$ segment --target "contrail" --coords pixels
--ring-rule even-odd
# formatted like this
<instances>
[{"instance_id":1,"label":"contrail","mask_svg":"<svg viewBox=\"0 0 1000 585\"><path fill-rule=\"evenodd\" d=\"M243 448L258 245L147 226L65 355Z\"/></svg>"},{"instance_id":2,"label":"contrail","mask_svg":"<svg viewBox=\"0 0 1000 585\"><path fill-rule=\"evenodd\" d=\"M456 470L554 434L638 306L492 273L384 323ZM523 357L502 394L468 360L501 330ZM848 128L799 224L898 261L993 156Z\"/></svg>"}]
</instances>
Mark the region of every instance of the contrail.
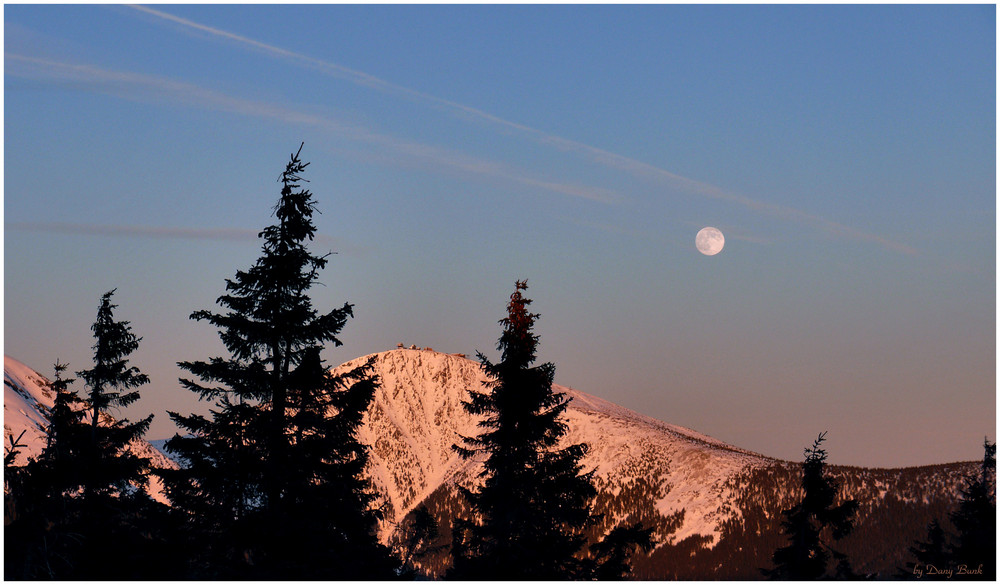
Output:
<instances>
[{"instance_id":1,"label":"contrail","mask_svg":"<svg viewBox=\"0 0 1000 585\"><path fill-rule=\"evenodd\" d=\"M128 5L135 10L256 49L281 58L292 60L359 85L402 95L489 123L519 132L539 143L549 145L561 150L582 154L593 162L638 176L666 182L674 186L706 197L730 202L767 214L812 225L830 232L852 238L877 243L896 251L908 254L917 253L911 247L828 220L790 207L767 203L729 192L713 185L679 175L653 165L496 116L472 107L389 82L366 73L248 38L231 32L202 24L142 5Z\"/></svg>"},{"instance_id":2,"label":"contrail","mask_svg":"<svg viewBox=\"0 0 1000 585\"><path fill-rule=\"evenodd\" d=\"M156 238L160 239L258 242L260 229L230 228L192 228L137 225L123 225L52 222L12 222L4 224L4 229L8 231L91 236ZM317 235L314 240L317 244L357 249L346 244L343 240L329 236Z\"/></svg>"},{"instance_id":3,"label":"contrail","mask_svg":"<svg viewBox=\"0 0 1000 585\"><path fill-rule=\"evenodd\" d=\"M131 99L135 98L135 90L151 91L154 96L169 96L171 100L243 115L274 119L287 123L313 127L344 136L350 139L374 145L407 157L430 164L509 181L565 195L603 203L614 203L619 197L613 192L606 189L547 181L529 176L526 172L511 168L501 163L480 159L433 146L404 140L393 136L372 131L362 126L314 114L305 113L277 105L242 99L192 84L161 77L105 69L89 65L65 63L5 52L5 58L20 64L33 67L44 75L66 80L102 83L96 90ZM24 75L24 72L9 68L5 72L10 75Z\"/></svg>"},{"instance_id":4,"label":"contrail","mask_svg":"<svg viewBox=\"0 0 1000 585\"><path fill-rule=\"evenodd\" d=\"M145 237L158 238L233 241L256 241L259 230L232 228L190 228L123 225L86 224L55 222L16 222L3 224L7 231L17 231L83 235Z\"/></svg>"}]
</instances>

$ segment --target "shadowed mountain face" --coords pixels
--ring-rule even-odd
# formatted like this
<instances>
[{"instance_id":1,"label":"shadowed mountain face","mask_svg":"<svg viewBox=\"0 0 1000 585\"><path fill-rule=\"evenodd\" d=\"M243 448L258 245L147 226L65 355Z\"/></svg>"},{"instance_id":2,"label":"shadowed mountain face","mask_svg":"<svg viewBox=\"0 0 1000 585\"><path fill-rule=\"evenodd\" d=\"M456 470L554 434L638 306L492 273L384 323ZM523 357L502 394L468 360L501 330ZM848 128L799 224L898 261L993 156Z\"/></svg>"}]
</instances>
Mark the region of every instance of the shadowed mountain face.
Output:
<instances>
[{"instance_id":1,"label":"shadowed mountain face","mask_svg":"<svg viewBox=\"0 0 1000 585\"><path fill-rule=\"evenodd\" d=\"M556 385L553 389L570 397L567 441L590 445L584 468L594 470L598 495L593 505L605 517L591 536L596 539L621 522L640 521L654 528L658 546L650 555L635 559L635 576L646 579L760 579L759 567L769 567L771 554L786 541L780 532L781 512L801 498L800 464L780 461L722 443L689 429L661 422L585 393ZM463 460L450 448L463 437L478 434L477 420L461 407L470 390L482 391L486 378L478 363L460 356L426 350L400 349L353 360L337 369L349 368L371 357L381 384L364 422L361 439L372 449L368 471L383 497L386 515L380 531L383 542L396 541L416 507L424 503L440 524L439 544L448 545L453 518L468 513L456 486L476 484L482 460ZM842 484L842 497L853 497L861 503L857 527L837 548L848 554L856 571L889 577L910 561L906 549L925 534L926 525L934 517L947 524L948 511L955 507L964 475L975 472L975 463L954 463L916 468L898 469L828 468ZM5 358L5 436L26 429L27 456L37 455L44 443L45 407L51 405L43 377L15 360ZM446 547L421 558L418 566L429 576L440 576L450 562ZM175 465L147 443L133 445L160 466Z\"/></svg>"},{"instance_id":2,"label":"shadowed mountain face","mask_svg":"<svg viewBox=\"0 0 1000 585\"><path fill-rule=\"evenodd\" d=\"M659 545L650 556L636 560L636 575L642 578L760 578L759 567L770 567L770 555L786 541L780 533L781 510L792 506L801 495L800 464L780 461L728 445L691 430L662 422L576 390L555 385L553 390L564 393L572 400L567 413L569 432L565 440L591 446L583 465L594 470L599 494L593 506L605 516L599 530L605 532L624 521L639 521L654 526ZM463 461L450 447L478 431L476 419L461 407L470 390L482 391L486 378L478 363L462 356L425 350L401 349L374 355L374 368L382 383L366 419L362 438L372 449L370 472L377 488L384 494L387 512L381 538L390 542L418 504L426 504L441 526L440 544L450 543L451 522L457 513L468 513L455 485L475 484L482 461ZM906 551L915 539L924 537L926 524L934 517L944 520L956 503L964 475L975 471L971 462L904 469L868 469L832 466L828 470L842 482L842 496L858 499L860 507L857 529L837 545L850 557L857 571L888 577L910 560ZM446 551L422 558L422 568L430 575L440 575L449 562ZM349 367L368 357L340 366Z\"/></svg>"}]
</instances>

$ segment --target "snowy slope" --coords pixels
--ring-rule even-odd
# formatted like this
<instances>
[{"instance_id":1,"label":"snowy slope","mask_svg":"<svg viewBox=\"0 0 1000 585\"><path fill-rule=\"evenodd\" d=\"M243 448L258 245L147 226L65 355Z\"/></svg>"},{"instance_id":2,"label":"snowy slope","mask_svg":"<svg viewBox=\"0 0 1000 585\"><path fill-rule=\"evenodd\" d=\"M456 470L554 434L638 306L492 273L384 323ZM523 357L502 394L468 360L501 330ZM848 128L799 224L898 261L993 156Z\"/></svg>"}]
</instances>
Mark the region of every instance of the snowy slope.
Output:
<instances>
[{"instance_id":1,"label":"snowy slope","mask_svg":"<svg viewBox=\"0 0 1000 585\"><path fill-rule=\"evenodd\" d=\"M458 482L468 486L481 468L478 461L463 461L451 448L462 436L477 435L477 420L461 407L470 390L482 391L486 377L478 363L462 356L425 350L401 349L355 359L340 368L351 368L372 356L381 385L366 418L361 439L372 447L370 473L378 489L387 496L390 509L383 537L388 540L395 524L437 489ZM566 440L574 443L585 442L591 446L584 463L586 469L596 469L595 481L611 497L639 483L655 485L650 502L663 518L685 509L683 524L665 542L679 541L694 534L718 538L721 523L738 512L724 505L729 497L725 480L747 469L770 464L773 460L723 443L686 428L664 423L576 390L556 385L553 389L572 398L567 413L569 430ZM621 520L633 510L625 508L612 521Z\"/></svg>"},{"instance_id":2,"label":"snowy slope","mask_svg":"<svg viewBox=\"0 0 1000 585\"><path fill-rule=\"evenodd\" d=\"M692 430L653 419L583 392L556 385L553 389L570 397L567 441L591 446L583 466L595 470L595 511L605 516L599 530L606 531L627 518L653 528L659 548L648 558L636 562L637 576L644 579L758 579L758 568L768 564L775 547L780 544L781 512L801 498L800 465L773 459L726 444ZM463 461L451 448L464 437L478 434L477 421L461 407L470 390L482 391L486 378L478 363L459 355L412 349L400 349L355 359L334 370L347 370L371 359L380 384L361 430L361 440L370 447L369 474L385 501L381 538L389 543L410 511L425 503L442 525L442 544L450 540L450 519L468 512L456 486L474 486L482 461ZM857 529L843 544L858 569L889 576L907 560L907 547L923 535L931 518L944 518L955 505L964 477L977 469L974 461L904 469L867 469L831 465L830 471L843 487L842 496L857 499L860 505ZM25 431L26 455L35 456L44 446L45 407L52 406L45 378L13 359L5 358L5 436ZM175 466L167 457L144 441L131 447L160 466ZM423 564L427 576L439 576L449 560L444 552ZM154 483L149 492L162 502L161 487Z\"/></svg>"},{"instance_id":3,"label":"snowy slope","mask_svg":"<svg viewBox=\"0 0 1000 585\"><path fill-rule=\"evenodd\" d=\"M45 446L45 430L47 419L43 409L47 409L53 406L54 394L47 389L48 381L30 368L12 358L4 356L4 445L9 446L8 436L18 437L22 431L26 431L20 441L25 447L15 459L15 465L25 465L28 457L38 455Z\"/></svg>"},{"instance_id":4,"label":"snowy slope","mask_svg":"<svg viewBox=\"0 0 1000 585\"><path fill-rule=\"evenodd\" d=\"M583 468L596 471L594 511L605 516L598 528L605 533L619 523L640 521L653 529L658 548L648 557L636 560L636 575L643 579L757 579L760 567L768 566L775 548L785 542L780 534L781 512L801 499L801 464L776 460L719 441L690 429L662 422L577 390L556 385L553 389L570 397L567 441L591 446ZM437 544L447 547L452 519L470 513L456 486L475 486L482 461L464 461L450 448L464 437L477 434L477 421L461 407L470 390L482 391L486 378L478 363L461 355L414 349L398 349L352 360L335 370L355 367L370 358L381 383L361 429L361 439L372 448L368 470L386 505L381 540L391 543L411 510L424 503L441 525L442 535ZM903 469L869 469L831 465L830 472L842 487L841 496L859 501L856 531L842 543L860 571L886 576L908 561L908 547L925 533L927 523L954 508L965 476L975 470L975 464L967 462ZM446 551L420 561L420 570L430 577L439 577L449 562Z\"/></svg>"},{"instance_id":5,"label":"snowy slope","mask_svg":"<svg viewBox=\"0 0 1000 585\"><path fill-rule=\"evenodd\" d=\"M39 456L45 445L45 429L47 425L46 411L53 406L54 394L48 389L49 381L28 366L8 356L4 356L4 444L9 445L9 436L17 438L23 430L25 432L19 443L25 444L14 463L18 465L24 465L28 458ZM130 451L151 460L153 467L176 468L176 464L151 445L145 441L137 441L129 446ZM159 478L151 477L148 492L154 499L166 503Z\"/></svg>"}]
</instances>

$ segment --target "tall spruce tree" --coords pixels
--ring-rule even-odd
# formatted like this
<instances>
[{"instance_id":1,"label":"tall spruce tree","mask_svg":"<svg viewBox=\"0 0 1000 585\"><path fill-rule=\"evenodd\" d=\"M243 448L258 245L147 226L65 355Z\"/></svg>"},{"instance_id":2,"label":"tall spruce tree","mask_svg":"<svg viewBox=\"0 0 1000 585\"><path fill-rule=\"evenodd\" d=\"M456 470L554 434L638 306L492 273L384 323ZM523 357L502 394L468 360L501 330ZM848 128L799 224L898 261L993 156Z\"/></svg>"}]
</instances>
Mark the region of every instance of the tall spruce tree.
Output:
<instances>
[{"instance_id":1,"label":"tall spruce tree","mask_svg":"<svg viewBox=\"0 0 1000 585\"><path fill-rule=\"evenodd\" d=\"M818 436L811 447L805 449L802 481L803 499L793 507L782 512L785 518L782 523L782 529L789 539L789 544L778 549L773 555L774 569L761 571L772 579L813 580L826 577L830 560L838 560L834 578L853 578L849 562L843 554L829 546L829 539L839 540L851 532L858 505L857 501L849 499L835 506L839 487L837 481L826 473L826 451L820 446L825 439L825 432Z\"/></svg>"},{"instance_id":2,"label":"tall spruce tree","mask_svg":"<svg viewBox=\"0 0 1000 585\"><path fill-rule=\"evenodd\" d=\"M66 517L68 499L81 489L87 481L90 451L88 444L91 438L92 427L88 420L87 403L70 386L75 379L63 377L68 365L57 362L54 364L55 376L47 388L55 394L53 405L48 411L48 426L46 430L46 444L39 456L27 466L39 496L47 500L46 513L51 516L48 520L55 523L55 516Z\"/></svg>"},{"instance_id":3,"label":"tall spruce tree","mask_svg":"<svg viewBox=\"0 0 1000 585\"><path fill-rule=\"evenodd\" d=\"M377 386L368 363L340 376L330 376L319 355L325 344L342 345L337 336L353 313L351 303L322 314L313 307L309 294L328 258L311 254L306 245L316 235L312 217L316 210L311 192L300 187L301 175L309 163L300 162L301 145L281 175L281 194L273 212L278 222L261 231L262 253L254 265L225 282L227 293L216 301L226 312L195 311L190 318L214 324L230 356L178 364L202 380L181 379L183 386L214 402L210 416L169 414L188 436L175 436L166 447L181 457L185 468L163 473L174 508L185 515L197 575L241 578L388 578L395 567L387 549L377 541L375 529L381 513L374 507L373 487L362 475L368 452L356 435Z\"/></svg>"},{"instance_id":4,"label":"tall spruce tree","mask_svg":"<svg viewBox=\"0 0 1000 585\"><path fill-rule=\"evenodd\" d=\"M135 403L140 397L137 388L149 382L148 377L129 364L129 357L138 347L141 340L132 333L129 322L114 320L113 290L102 296L94 326L94 367L77 373L87 384L87 400L68 387L73 380L64 378L65 364L55 363L56 377L48 386L55 395L53 407L49 409L46 445L39 456L30 461L19 477L18 517L7 533L16 541L15 562L5 564L5 573L15 578L96 579L132 579L148 575L149 559L156 557L156 547L146 522L153 503L145 493L151 461L134 453L128 446L144 435L154 415L133 423L123 417L113 418L111 411ZM108 550L114 551L114 560L109 563Z\"/></svg>"},{"instance_id":5,"label":"tall spruce tree","mask_svg":"<svg viewBox=\"0 0 1000 585\"><path fill-rule=\"evenodd\" d=\"M592 483L593 471L584 472L580 462L588 449L586 443L558 446L567 431L564 414L570 399L552 389L554 365L548 362L534 367L539 337L531 331L538 315L527 311L531 300L523 296L528 283L518 280L509 303L497 347L502 360L494 364L481 353L477 354L490 380L485 393L472 390L464 406L469 413L483 417L479 425L483 432L474 437L463 437L465 445L453 447L466 459L485 454L481 488L460 488L471 506L471 516L456 521L453 544L454 563L450 578L515 580L588 579L597 575L598 567L583 548L586 542L585 531L598 520L588 508L596 493ZM621 540L622 531L615 533L622 543L610 543L602 558L619 563L621 555L609 549L628 546L648 531Z\"/></svg>"},{"instance_id":6,"label":"tall spruce tree","mask_svg":"<svg viewBox=\"0 0 1000 585\"><path fill-rule=\"evenodd\" d=\"M85 443L84 458L86 465L83 488L85 497L92 500L99 495L120 496L134 488L146 485L151 461L125 449L132 442L143 437L153 418L152 414L134 423L125 418L113 419L110 410L129 406L141 398L137 388L148 383L150 378L129 364L129 357L139 346L141 338L135 336L128 321L115 321L113 311L118 306L111 303L115 288L102 296L96 320L91 328L95 338L93 367L76 373L86 382L90 432L90 439Z\"/></svg>"},{"instance_id":7,"label":"tall spruce tree","mask_svg":"<svg viewBox=\"0 0 1000 585\"><path fill-rule=\"evenodd\" d=\"M958 532L950 548L953 566L965 566L969 577L980 579L996 580L996 444L984 439L984 455L977 474L967 477L962 492L959 507L950 517Z\"/></svg>"},{"instance_id":8,"label":"tall spruce tree","mask_svg":"<svg viewBox=\"0 0 1000 585\"><path fill-rule=\"evenodd\" d=\"M55 376L48 389L55 394L52 408L48 410L48 426L46 434L46 446L38 459L58 466L64 462L77 464L84 458L79 454L86 442L84 428L88 426L86 422L86 404L76 391L69 388L74 379L62 377L69 366L57 360L54 366ZM71 476L59 483L65 485L79 485L80 481Z\"/></svg>"},{"instance_id":9,"label":"tall spruce tree","mask_svg":"<svg viewBox=\"0 0 1000 585\"><path fill-rule=\"evenodd\" d=\"M946 530L936 518L929 522L925 539L916 541L909 550L916 562L898 570L896 577L911 577L916 573L922 578L930 565L938 570L951 569L952 573L941 572L929 573L930 578L949 579L953 577L980 580L996 580L996 460L996 444L984 439L984 455L977 473L965 477L957 509L948 514L952 524L957 530L957 534Z\"/></svg>"},{"instance_id":10,"label":"tall spruce tree","mask_svg":"<svg viewBox=\"0 0 1000 585\"><path fill-rule=\"evenodd\" d=\"M18 470L16 480L7 485L17 497L11 506L12 518L5 530L7 538L5 566L5 577L10 579L69 578L78 575L77 565L87 527L81 526L82 501L77 495L84 485L87 471L91 426L87 420L86 404L70 386L74 379L63 378L67 365L55 362L55 378L47 384L47 390L55 395L52 407L47 410L46 443L41 453Z\"/></svg>"},{"instance_id":11,"label":"tall spruce tree","mask_svg":"<svg viewBox=\"0 0 1000 585\"><path fill-rule=\"evenodd\" d=\"M80 429L71 415L69 420L73 435L81 434L85 436L79 457L72 458L78 463L82 462L82 497L69 499L81 547L68 578L109 579L135 578L145 574L152 542L144 526L147 511L153 504L145 492L151 468L150 459L136 454L128 446L143 437L153 418L152 414L133 423L121 415L120 410L140 400L139 387L149 383L149 378L128 361L142 340L134 334L128 321L119 321L114 318L113 289L102 296L95 321L91 328L95 337L93 367L76 373L86 384L86 410L89 433ZM109 563L105 555L108 549L117 551L117 562ZM71 468L73 464L67 461L61 467ZM57 435L56 446L61 442Z\"/></svg>"}]
</instances>

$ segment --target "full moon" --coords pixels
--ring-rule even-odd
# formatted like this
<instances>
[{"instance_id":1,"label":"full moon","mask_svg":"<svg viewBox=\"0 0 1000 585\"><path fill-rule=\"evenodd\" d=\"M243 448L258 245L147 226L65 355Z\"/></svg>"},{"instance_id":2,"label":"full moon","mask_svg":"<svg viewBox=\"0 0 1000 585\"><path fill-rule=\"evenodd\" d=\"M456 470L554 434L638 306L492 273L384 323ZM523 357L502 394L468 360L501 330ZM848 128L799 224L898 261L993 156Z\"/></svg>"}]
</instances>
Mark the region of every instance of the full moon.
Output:
<instances>
[{"instance_id":1,"label":"full moon","mask_svg":"<svg viewBox=\"0 0 1000 585\"><path fill-rule=\"evenodd\" d=\"M711 256L717 254L723 249L725 242L722 232L716 228L712 227L705 227L698 232L695 239L696 247L702 254Z\"/></svg>"}]
</instances>

